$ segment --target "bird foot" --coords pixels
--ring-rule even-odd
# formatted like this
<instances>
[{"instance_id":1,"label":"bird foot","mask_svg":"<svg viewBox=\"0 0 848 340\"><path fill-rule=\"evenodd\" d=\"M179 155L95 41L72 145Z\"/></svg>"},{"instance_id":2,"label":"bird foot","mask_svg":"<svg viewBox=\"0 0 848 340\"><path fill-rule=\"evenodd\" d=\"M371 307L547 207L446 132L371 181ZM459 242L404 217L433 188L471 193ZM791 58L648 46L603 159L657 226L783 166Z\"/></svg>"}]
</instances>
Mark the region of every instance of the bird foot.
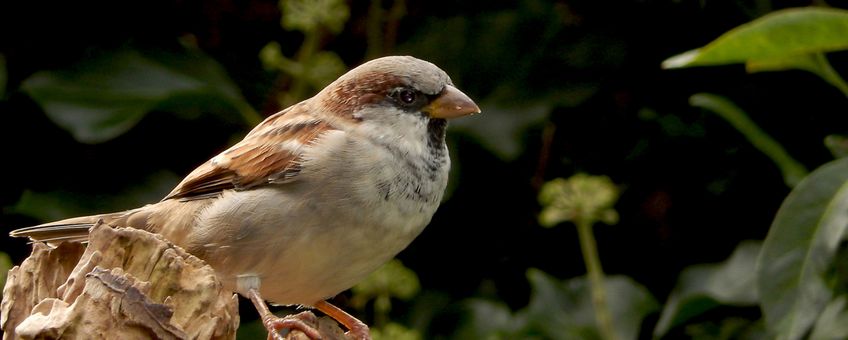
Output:
<instances>
[{"instance_id":1,"label":"bird foot","mask_svg":"<svg viewBox=\"0 0 848 340\"><path fill-rule=\"evenodd\" d=\"M302 332L311 339L316 340L322 338L319 332L312 325L317 325L317 317L312 313L308 311L292 315L288 315L281 318L270 314L262 318L265 328L269 331L268 339L279 340L284 340L285 335L291 330L297 330Z\"/></svg>"}]
</instances>

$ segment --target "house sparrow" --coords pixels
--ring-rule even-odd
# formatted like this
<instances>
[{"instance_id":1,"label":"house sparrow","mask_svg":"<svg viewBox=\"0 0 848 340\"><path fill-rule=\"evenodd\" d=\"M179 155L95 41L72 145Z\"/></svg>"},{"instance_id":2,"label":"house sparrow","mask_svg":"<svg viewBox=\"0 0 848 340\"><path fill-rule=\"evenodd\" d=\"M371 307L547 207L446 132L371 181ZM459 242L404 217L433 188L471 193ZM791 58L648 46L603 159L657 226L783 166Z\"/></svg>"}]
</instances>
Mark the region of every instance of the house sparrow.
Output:
<instances>
[{"instance_id":1,"label":"house sparrow","mask_svg":"<svg viewBox=\"0 0 848 340\"><path fill-rule=\"evenodd\" d=\"M408 56L392 56L372 60L343 75L314 96L266 118L241 141L195 169L160 202L122 212L76 218L15 230L10 235L49 243L87 241L88 229L98 221L117 226L128 226L157 233L205 261L215 269L224 286L252 300L270 334L279 339L279 330L297 328L314 338L321 336L295 316L280 318L270 313L264 299L279 304L313 306L343 324L355 339L370 339L368 326L324 300L350 288L404 249L427 225L439 205L447 182L450 162L444 137L448 119L481 112L471 99L454 87L448 75L434 64Z\"/></svg>"}]
</instances>

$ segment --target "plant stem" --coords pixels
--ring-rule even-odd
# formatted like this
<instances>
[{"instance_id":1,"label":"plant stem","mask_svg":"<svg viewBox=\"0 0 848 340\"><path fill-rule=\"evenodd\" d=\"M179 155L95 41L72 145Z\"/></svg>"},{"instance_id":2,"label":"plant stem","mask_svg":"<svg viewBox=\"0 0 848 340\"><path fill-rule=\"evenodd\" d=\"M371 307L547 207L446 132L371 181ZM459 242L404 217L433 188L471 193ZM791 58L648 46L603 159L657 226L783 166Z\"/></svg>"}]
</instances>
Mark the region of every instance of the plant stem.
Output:
<instances>
[{"instance_id":1,"label":"plant stem","mask_svg":"<svg viewBox=\"0 0 848 340\"><path fill-rule=\"evenodd\" d=\"M822 77L823 79L839 89L844 95L848 96L848 85L839 75L831 65L824 54L825 53L816 53L814 57L819 67L816 73Z\"/></svg>"},{"instance_id":2,"label":"plant stem","mask_svg":"<svg viewBox=\"0 0 848 340\"><path fill-rule=\"evenodd\" d=\"M698 93L690 97L690 105L702 108L715 112L745 136L751 144L771 159L780 169L783 175L785 183L791 188L808 174L807 169L784 149L782 145L765 132L753 121L749 118L745 111L726 98L714 94L704 93Z\"/></svg>"},{"instance_id":3,"label":"plant stem","mask_svg":"<svg viewBox=\"0 0 848 340\"><path fill-rule=\"evenodd\" d=\"M606 301L606 295L604 275L601 265L597 249L596 241L593 234L592 227L592 222L587 219L578 219L576 223L582 252L589 278L594 312L597 325L601 338L605 340L612 340L616 338L613 325L612 317Z\"/></svg>"}]
</instances>

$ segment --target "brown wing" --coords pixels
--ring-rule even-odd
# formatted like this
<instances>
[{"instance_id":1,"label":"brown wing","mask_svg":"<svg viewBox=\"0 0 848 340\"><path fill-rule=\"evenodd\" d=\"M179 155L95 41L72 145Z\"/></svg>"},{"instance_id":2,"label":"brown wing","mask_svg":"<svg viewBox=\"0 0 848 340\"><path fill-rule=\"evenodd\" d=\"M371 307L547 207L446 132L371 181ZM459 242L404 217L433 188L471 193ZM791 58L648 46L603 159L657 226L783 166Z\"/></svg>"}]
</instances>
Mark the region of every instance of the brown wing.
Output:
<instances>
[{"instance_id":1,"label":"brown wing","mask_svg":"<svg viewBox=\"0 0 848 340\"><path fill-rule=\"evenodd\" d=\"M310 144L323 133L334 129L326 122L312 118L303 112L302 107L297 106L270 116L253 130L241 141L191 172L164 200L175 198L191 200L217 196L224 190L231 189L242 190L270 183L282 183L293 180L299 172L303 146Z\"/></svg>"}]
</instances>

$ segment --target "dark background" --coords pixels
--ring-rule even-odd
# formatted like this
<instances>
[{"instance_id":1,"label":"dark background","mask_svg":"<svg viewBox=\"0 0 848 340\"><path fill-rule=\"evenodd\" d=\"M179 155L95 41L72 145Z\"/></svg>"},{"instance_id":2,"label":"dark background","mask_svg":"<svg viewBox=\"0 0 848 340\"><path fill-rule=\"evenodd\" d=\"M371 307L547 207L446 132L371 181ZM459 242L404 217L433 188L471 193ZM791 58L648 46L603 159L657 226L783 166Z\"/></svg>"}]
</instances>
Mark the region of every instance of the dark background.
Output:
<instances>
[{"instance_id":1,"label":"dark background","mask_svg":"<svg viewBox=\"0 0 848 340\"><path fill-rule=\"evenodd\" d=\"M533 266L562 279L585 274L575 230L568 224L547 230L536 223L538 183L580 172L608 176L623 189L617 208L622 220L615 226L598 225L595 231L605 272L632 276L663 302L685 266L724 260L742 239L763 239L780 203L789 192L778 169L719 116L688 106L689 95L708 91L731 98L809 170L834 158L821 142L827 134L846 133L845 96L815 76L801 71L747 74L742 65L662 71L659 65L665 58L706 44L728 30L778 8L810 5L813 1L524 1L475 1L458 4L406 0L406 13L398 22L396 35L383 54L413 54L443 67L461 89L479 103L484 113L467 120L499 119L503 116L487 116L487 105L506 109L519 117L526 107L545 107L541 119L507 120L490 124L523 124L512 137L521 150L513 157L502 157L486 146L486 135L461 126L450 134L457 174L452 178L453 190L425 231L399 258L419 275L424 291L447 297L444 315L436 317L428 336L451 334L459 300L476 296L501 299L515 310L527 304L530 295L525 270ZM81 214L97 213L122 203L108 202L131 187L145 186L150 174L169 173L171 180L140 195L150 203L167 193L180 177L239 138L251 128L238 120L200 114L192 120L163 111L151 112L125 134L100 144L82 144L47 118L38 105L18 87L36 71L67 68L102 51L120 48L178 50L178 38L193 37L198 47L222 64L249 103L265 117L279 109L273 97L286 89L278 72L263 69L257 53L269 41L279 42L285 55L295 54L303 39L302 34L282 29L276 1L248 1L177 1L5 2L0 5L0 53L5 57L8 79L0 110L3 175L1 230L45 222L13 209L25 191L57 193ZM321 49L337 53L350 68L366 60L368 2L354 2L344 31L321 40ZM2 249L18 264L29 252L25 240L0 238ZM846 69L846 54L828 55L838 72ZM402 320L406 304L398 303L393 314ZM848 7L844 2L828 1L831 6ZM545 140L544 129L552 129L553 137Z\"/></svg>"}]
</instances>

